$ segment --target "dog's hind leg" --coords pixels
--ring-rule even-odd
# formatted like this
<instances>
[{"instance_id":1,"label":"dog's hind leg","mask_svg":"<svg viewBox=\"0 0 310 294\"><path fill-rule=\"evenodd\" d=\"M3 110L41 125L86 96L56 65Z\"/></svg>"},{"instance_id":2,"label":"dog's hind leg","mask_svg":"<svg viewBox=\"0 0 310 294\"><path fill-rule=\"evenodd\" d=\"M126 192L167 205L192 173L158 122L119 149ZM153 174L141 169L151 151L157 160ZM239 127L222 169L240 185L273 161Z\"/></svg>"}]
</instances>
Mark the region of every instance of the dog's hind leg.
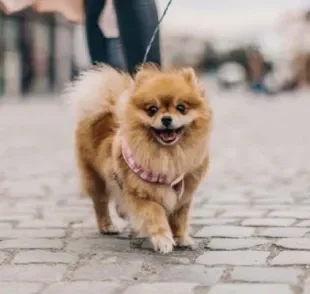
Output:
<instances>
[{"instance_id":1,"label":"dog's hind leg","mask_svg":"<svg viewBox=\"0 0 310 294\"><path fill-rule=\"evenodd\" d=\"M94 169L88 164L80 160L79 165L80 172L82 185L84 192L92 198L97 220L98 228L101 234L116 234L120 231L113 225L109 210L110 194L108 190L104 179L102 179Z\"/></svg>"}]
</instances>

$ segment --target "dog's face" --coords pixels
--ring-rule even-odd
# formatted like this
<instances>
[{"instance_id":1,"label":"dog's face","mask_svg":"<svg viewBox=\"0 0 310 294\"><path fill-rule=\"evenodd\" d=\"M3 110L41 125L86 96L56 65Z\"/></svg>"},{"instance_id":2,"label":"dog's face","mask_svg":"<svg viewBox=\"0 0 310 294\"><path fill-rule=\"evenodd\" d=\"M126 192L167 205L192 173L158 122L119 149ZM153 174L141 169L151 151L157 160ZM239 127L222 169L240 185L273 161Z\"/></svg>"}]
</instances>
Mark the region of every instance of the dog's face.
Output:
<instances>
[{"instance_id":1,"label":"dog's face","mask_svg":"<svg viewBox=\"0 0 310 294\"><path fill-rule=\"evenodd\" d=\"M203 136L207 134L208 130L211 113L207 103L202 89L197 82L197 79L192 69L185 69L168 73L164 73L154 70L141 70L137 75L135 81L135 88L132 95L129 100L129 106L127 110L127 122L137 130L139 130L148 137L152 137L156 142L162 146L173 146L179 143L191 140L196 136Z\"/></svg>"}]
</instances>

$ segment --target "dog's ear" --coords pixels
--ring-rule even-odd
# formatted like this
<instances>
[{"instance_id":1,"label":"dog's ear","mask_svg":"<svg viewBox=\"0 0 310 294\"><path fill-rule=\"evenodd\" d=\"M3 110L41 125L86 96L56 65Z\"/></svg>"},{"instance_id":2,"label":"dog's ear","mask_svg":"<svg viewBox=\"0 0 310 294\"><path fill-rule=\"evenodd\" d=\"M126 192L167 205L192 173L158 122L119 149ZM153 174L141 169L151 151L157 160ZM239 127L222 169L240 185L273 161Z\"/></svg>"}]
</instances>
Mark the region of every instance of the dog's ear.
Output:
<instances>
[{"instance_id":1,"label":"dog's ear","mask_svg":"<svg viewBox=\"0 0 310 294\"><path fill-rule=\"evenodd\" d=\"M188 67L181 70L181 73L185 80L191 85L198 90L199 94L204 97L205 95L205 91L204 86L200 83L196 74L193 68Z\"/></svg>"},{"instance_id":2,"label":"dog's ear","mask_svg":"<svg viewBox=\"0 0 310 294\"><path fill-rule=\"evenodd\" d=\"M136 86L139 86L140 85L147 80L153 76L155 74L151 71L146 70L142 70L140 71L136 74L136 75L134 79L135 81Z\"/></svg>"},{"instance_id":3,"label":"dog's ear","mask_svg":"<svg viewBox=\"0 0 310 294\"><path fill-rule=\"evenodd\" d=\"M187 67L189 68L185 68L181 70L181 74L187 82L194 86L196 86L198 83L198 79L194 70L192 69L194 68Z\"/></svg>"},{"instance_id":4,"label":"dog's ear","mask_svg":"<svg viewBox=\"0 0 310 294\"><path fill-rule=\"evenodd\" d=\"M149 63L142 65L137 69L137 74L136 74L134 79L137 86L141 85L142 83L151 78L159 72L159 71L158 67L155 64Z\"/></svg>"}]
</instances>

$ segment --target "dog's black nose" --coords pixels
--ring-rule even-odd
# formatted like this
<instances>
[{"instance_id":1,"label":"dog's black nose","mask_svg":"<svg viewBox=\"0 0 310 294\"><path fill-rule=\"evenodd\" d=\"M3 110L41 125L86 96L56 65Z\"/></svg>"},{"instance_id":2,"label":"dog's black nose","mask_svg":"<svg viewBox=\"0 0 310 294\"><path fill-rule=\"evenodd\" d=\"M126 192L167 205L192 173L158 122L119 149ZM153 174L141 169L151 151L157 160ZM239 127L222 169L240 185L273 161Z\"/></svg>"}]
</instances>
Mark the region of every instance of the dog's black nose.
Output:
<instances>
[{"instance_id":1,"label":"dog's black nose","mask_svg":"<svg viewBox=\"0 0 310 294\"><path fill-rule=\"evenodd\" d=\"M167 127L171 126L172 122L172 117L170 116L163 116L161 120L163 125L166 127Z\"/></svg>"}]
</instances>

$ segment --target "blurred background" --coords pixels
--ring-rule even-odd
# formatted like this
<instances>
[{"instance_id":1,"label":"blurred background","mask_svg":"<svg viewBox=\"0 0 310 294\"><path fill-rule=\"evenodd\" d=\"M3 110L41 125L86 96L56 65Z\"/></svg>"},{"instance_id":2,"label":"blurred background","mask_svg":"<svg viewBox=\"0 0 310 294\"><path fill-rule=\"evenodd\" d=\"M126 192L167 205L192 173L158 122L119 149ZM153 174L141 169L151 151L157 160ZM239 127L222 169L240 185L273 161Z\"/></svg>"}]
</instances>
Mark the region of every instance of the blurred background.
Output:
<instances>
[{"instance_id":1,"label":"blurred background","mask_svg":"<svg viewBox=\"0 0 310 294\"><path fill-rule=\"evenodd\" d=\"M236 88L269 95L287 91L306 89L310 82L310 2L305 0L219 0L215 1L199 0L175 0L163 22L161 34L164 64L168 66L193 66L223 90L228 91ZM54 13L39 14L29 8L9 16L0 11L0 96L20 96L24 97L37 94L58 93L63 89L65 82L73 78L78 71L90 67L83 25L70 23L62 15ZM160 15L169 0L158 0Z\"/></svg>"}]
</instances>

